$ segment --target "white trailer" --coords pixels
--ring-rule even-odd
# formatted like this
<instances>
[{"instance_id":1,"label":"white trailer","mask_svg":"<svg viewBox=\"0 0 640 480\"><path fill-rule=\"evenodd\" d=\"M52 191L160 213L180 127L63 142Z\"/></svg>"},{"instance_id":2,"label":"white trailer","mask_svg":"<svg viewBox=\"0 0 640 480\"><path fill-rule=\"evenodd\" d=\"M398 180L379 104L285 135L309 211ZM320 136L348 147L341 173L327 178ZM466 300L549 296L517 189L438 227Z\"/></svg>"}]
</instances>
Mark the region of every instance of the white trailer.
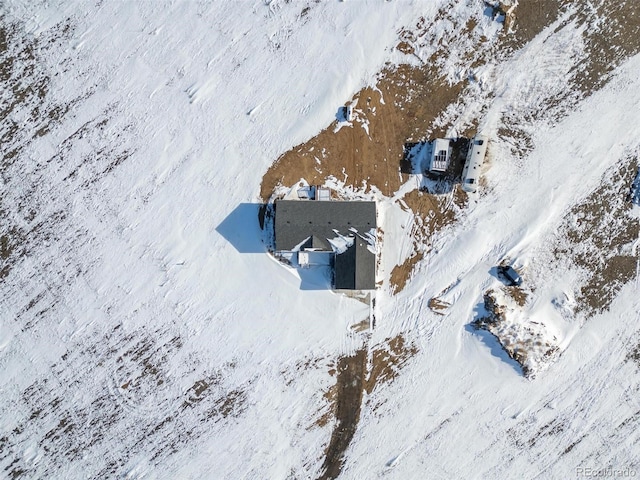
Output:
<instances>
[{"instance_id":1,"label":"white trailer","mask_svg":"<svg viewBox=\"0 0 640 480\"><path fill-rule=\"evenodd\" d=\"M445 173L449 166L452 150L448 139L435 139L431 145L431 155L429 169L431 172L438 173Z\"/></svg>"},{"instance_id":2,"label":"white trailer","mask_svg":"<svg viewBox=\"0 0 640 480\"><path fill-rule=\"evenodd\" d=\"M462 189L471 193L477 191L477 186L480 174L480 169L484 161L486 153L488 140L486 136L477 134L471 141L467 155L462 177Z\"/></svg>"}]
</instances>

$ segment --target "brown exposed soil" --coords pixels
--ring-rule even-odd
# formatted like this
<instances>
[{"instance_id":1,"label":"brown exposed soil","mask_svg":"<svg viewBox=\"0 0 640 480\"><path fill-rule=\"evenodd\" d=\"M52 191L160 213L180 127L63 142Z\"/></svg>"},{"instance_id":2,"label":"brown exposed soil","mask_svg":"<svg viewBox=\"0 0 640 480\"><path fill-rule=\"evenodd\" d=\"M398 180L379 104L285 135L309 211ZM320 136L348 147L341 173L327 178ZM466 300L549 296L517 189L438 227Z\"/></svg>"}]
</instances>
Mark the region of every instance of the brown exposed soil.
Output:
<instances>
[{"instance_id":1,"label":"brown exposed soil","mask_svg":"<svg viewBox=\"0 0 640 480\"><path fill-rule=\"evenodd\" d=\"M396 293L402 290L405 286L407 282L411 277L413 270L418 262L422 260L425 255L421 252L414 252L413 256L410 257L401 264L395 266L390 275L390 284L392 293Z\"/></svg>"},{"instance_id":2,"label":"brown exposed soil","mask_svg":"<svg viewBox=\"0 0 640 480\"><path fill-rule=\"evenodd\" d=\"M434 69L412 67L407 64L383 70L375 88L364 88L352 98L358 103L354 108L355 119L352 126L345 126L336 131L337 121L333 122L315 137L287 152L276 161L263 177L260 196L267 201L277 185L292 185L302 177L312 184L323 184L328 176L333 176L349 185L367 190L371 185L377 186L384 195L392 195L408 177L400 172L400 163L403 157L404 143L416 135L421 139L433 121L460 93L462 84L448 85L442 77L437 75ZM368 133L363 127L361 122L368 123Z\"/></svg>"},{"instance_id":3,"label":"brown exposed soil","mask_svg":"<svg viewBox=\"0 0 640 480\"><path fill-rule=\"evenodd\" d=\"M632 205L628 200L628 190L635 177L639 161L634 157L623 160L605 175L600 186L579 204L571 209L561 230L560 238L566 239L566 243L557 247L555 251L556 259L569 259L587 272L588 277L580 289L576 298L580 310L593 314L607 309L619 290L637 275L638 261L638 252L632 252L631 245L640 238L640 222L631 215Z\"/></svg>"},{"instance_id":4,"label":"brown exposed soil","mask_svg":"<svg viewBox=\"0 0 640 480\"><path fill-rule=\"evenodd\" d=\"M377 385L390 381L395 378L402 367L418 350L414 344L408 344L401 334L391 339L387 339L380 345L373 347L369 352L367 348L360 349L350 356L341 357L338 361L336 368L337 373L336 384L325 394L325 398L330 404L330 411L326 412L316 421L316 425L321 426L327 425L333 413L336 421L329 444L325 452L325 457L322 468L323 473L317 480L335 479L339 476L344 462L344 455L354 435L357 428L363 403L363 392L371 393Z\"/></svg>"},{"instance_id":5,"label":"brown exposed soil","mask_svg":"<svg viewBox=\"0 0 640 480\"><path fill-rule=\"evenodd\" d=\"M353 356L339 358L337 369L337 379L335 395L335 413L336 423L328 446L325 453L325 459L322 467L323 473L318 480L336 479L342 469L344 453L348 447L355 433L358 424L362 402L363 386L365 380L367 361L367 349L360 349Z\"/></svg>"},{"instance_id":6,"label":"brown exposed soil","mask_svg":"<svg viewBox=\"0 0 640 480\"><path fill-rule=\"evenodd\" d=\"M501 48L512 50L519 49L530 41L545 28L556 20L562 8L567 6L570 2L569 0L536 0L532 1L519 2L517 6L513 11L508 26L510 35L505 35L501 43ZM504 1L499 3L503 3L502 10L506 12L507 8Z\"/></svg>"},{"instance_id":7,"label":"brown exposed soil","mask_svg":"<svg viewBox=\"0 0 640 480\"><path fill-rule=\"evenodd\" d=\"M440 315L444 315L444 313L451 305L451 304L436 297L434 297L429 300L428 305L431 310Z\"/></svg>"},{"instance_id":8,"label":"brown exposed soil","mask_svg":"<svg viewBox=\"0 0 640 480\"><path fill-rule=\"evenodd\" d=\"M411 358L419 352L416 344L408 343L401 334L391 339L388 339L380 346L372 350L371 355L371 361L369 369L369 373L365 383L365 388L368 394L372 393L377 386L383 383L391 381L396 378L400 370L406 363Z\"/></svg>"},{"instance_id":9,"label":"brown exposed soil","mask_svg":"<svg viewBox=\"0 0 640 480\"><path fill-rule=\"evenodd\" d=\"M357 333L361 333L369 330L370 326L370 319L368 318L364 320L362 320L362 321L352 325L350 327L351 330Z\"/></svg>"},{"instance_id":10,"label":"brown exposed soil","mask_svg":"<svg viewBox=\"0 0 640 480\"><path fill-rule=\"evenodd\" d=\"M528 292L524 291L521 287L514 286L510 286L505 288L505 292L513 299L518 306L523 307L526 303L528 296Z\"/></svg>"},{"instance_id":11,"label":"brown exposed soil","mask_svg":"<svg viewBox=\"0 0 640 480\"><path fill-rule=\"evenodd\" d=\"M583 34L588 53L584 62L576 67L575 85L587 94L600 88L608 81L608 75L627 58L634 55L640 51L640 3L636 1L622 1L616 2L589 2L582 5L578 8L578 19L588 25Z\"/></svg>"},{"instance_id":12,"label":"brown exposed soil","mask_svg":"<svg viewBox=\"0 0 640 480\"><path fill-rule=\"evenodd\" d=\"M402 290L410 278L417 263L423 259L425 253L423 249L431 244L431 236L445 226L454 222L458 214L464 206L466 201L466 196L456 187L450 195L437 195L417 190L413 190L404 196L399 204L407 207L414 215L415 220L413 230L411 234L414 240L414 253L401 264L396 266L392 271L390 277L390 284L392 292L396 293Z\"/></svg>"}]
</instances>

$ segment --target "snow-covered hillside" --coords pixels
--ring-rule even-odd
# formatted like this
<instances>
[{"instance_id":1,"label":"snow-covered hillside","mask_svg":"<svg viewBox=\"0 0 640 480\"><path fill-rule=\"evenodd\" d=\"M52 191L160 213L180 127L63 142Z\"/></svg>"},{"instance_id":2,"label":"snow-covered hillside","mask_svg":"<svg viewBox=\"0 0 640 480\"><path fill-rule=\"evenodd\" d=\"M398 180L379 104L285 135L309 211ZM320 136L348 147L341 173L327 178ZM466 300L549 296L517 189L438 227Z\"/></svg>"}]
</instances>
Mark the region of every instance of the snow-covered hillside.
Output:
<instances>
[{"instance_id":1,"label":"snow-covered hillside","mask_svg":"<svg viewBox=\"0 0 640 480\"><path fill-rule=\"evenodd\" d=\"M578 468L640 470L640 278L638 271L639 211L626 199L637 171L640 146L640 51L635 3L521 1L514 26L481 1L361 1L81 2L9 0L0 5L1 144L0 239L0 475L9 478L201 478L205 479L394 478L574 478ZM258 222L261 181L274 161L332 124L340 108L365 87L375 88L381 72L400 62L427 69L431 62L461 93L434 116L430 127L454 136L476 126L492 139L481 193L458 201L451 192L438 198L455 209L454 219L420 235L420 216L403 200L420 186L420 176L402 177L398 191L364 190L334 176L327 183L377 200L383 234L375 308L327 290L323 275L286 269L267 254ZM524 301L505 299L512 311L507 337L543 339L554 346L554 356L531 357L535 378L528 379L491 334L470 325L486 314L482 296L491 289L509 293L495 276L495 266L505 259L519 267L525 279ZM390 272L417 251L406 288L393 293ZM372 138L376 127L362 120L362 129ZM525 23L536 12L545 24ZM428 306L434 298L444 306L438 312ZM614 27L611 43L598 41ZM372 312L376 328L367 329Z\"/></svg>"}]
</instances>

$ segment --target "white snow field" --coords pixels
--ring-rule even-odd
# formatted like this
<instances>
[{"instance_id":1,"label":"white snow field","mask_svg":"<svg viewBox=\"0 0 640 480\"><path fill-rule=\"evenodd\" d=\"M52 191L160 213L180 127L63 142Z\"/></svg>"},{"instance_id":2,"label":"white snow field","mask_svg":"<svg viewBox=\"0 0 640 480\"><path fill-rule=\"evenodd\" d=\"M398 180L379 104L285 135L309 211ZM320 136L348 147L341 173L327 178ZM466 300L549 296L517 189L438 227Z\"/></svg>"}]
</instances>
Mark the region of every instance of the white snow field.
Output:
<instances>
[{"instance_id":1,"label":"white snow field","mask_svg":"<svg viewBox=\"0 0 640 480\"><path fill-rule=\"evenodd\" d=\"M386 62L399 62L398 31L414 26L420 17L432 21L446 1L96 1L7 1L0 4L0 25L4 37L2 83L2 155L0 201L3 269L0 273L0 478L297 479L320 477L334 423L317 424L328 408L325 394L337 380L330 372L339 358L362 348L364 338L350 327L369 318L369 306L330 291L324 275L288 269L267 255L257 218L260 182L265 171L280 155L325 128L360 88L372 84ZM640 343L640 276L625 284L605 311L591 315L575 309L575 294L588 271L553 257L569 210L586 199L620 163L640 152L640 55L630 58L612 72L610 81L553 121L543 116L531 122L532 149L523 160L514 154L508 143L494 140L506 114L537 108L564 88L581 49L581 26L564 16L503 63L484 66L476 72L482 91L448 113L463 119L483 111L479 129L492 140L481 193L470 197L464 216L438 233L404 290L392 296L387 274L411 252L410 217L396 201L417 185L414 177L392 198L359 192L378 199L383 238L374 328L366 342L374 346L400 334L419 349L394 379L364 394L358 427L345 453L340 479L579 478L588 469L640 473L640 364L630 358ZM527 379L490 334L469 327L483 312L482 293L501 284L490 272L505 257L520 268L532 292L515 328L533 327L559 348L556 356L533 364L534 378ZM465 43L457 43L445 68L458 76ZM438 295L452 305L440 316L427 307L428 299ZM451 8L452 16L483 8L482 1L470 0ZM488 17L478 28L497 36L496 24ZM638 243L619 247L637 253Z\"/></svg>"}]
</instances>

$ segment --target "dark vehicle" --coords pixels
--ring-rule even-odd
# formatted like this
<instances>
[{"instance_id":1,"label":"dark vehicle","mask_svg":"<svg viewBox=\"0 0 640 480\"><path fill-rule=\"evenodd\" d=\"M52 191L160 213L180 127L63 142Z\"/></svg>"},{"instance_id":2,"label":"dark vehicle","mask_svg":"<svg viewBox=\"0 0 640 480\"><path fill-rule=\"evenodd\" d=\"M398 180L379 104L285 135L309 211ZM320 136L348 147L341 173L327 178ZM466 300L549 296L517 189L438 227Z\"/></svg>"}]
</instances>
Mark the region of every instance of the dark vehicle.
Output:
<instances>
[{"instance_id":1,"label":"dark vehicle","mask_svg":"<svg viewBox=\"0 0 640 480\"><path fill-rule=\"evenodd\" d=\"M514 268L510 266L498 266L497 269L498 274L501 279L510 286L520 286L522 283L522 278Z\"/></svg>"}]
</instances>

